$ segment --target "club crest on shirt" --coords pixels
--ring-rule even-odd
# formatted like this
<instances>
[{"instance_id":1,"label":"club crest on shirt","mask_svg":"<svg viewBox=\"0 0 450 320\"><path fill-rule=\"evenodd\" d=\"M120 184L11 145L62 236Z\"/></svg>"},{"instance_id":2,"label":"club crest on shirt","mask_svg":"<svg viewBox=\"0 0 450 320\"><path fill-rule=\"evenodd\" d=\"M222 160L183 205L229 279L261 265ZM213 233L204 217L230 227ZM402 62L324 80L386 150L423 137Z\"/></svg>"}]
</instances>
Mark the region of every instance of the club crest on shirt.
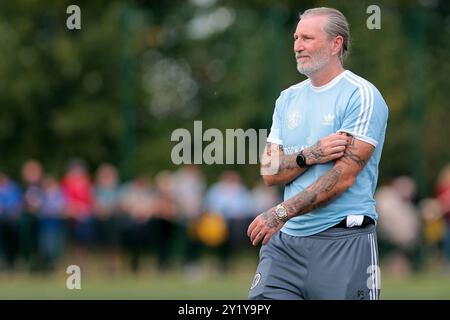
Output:
<instances>
[{"instance_id":1,"label":"club crest on shirt","mask_svg":"<svg viewBox=\"0 0 450 320\"><path fill-rule=\"evenodd\" d=\"M301 115L299 111L292 111L288 114L287 119L287 125L289 129L296 129L294 128L298 127L301 117Z\"/></svg>"}]
</instances>

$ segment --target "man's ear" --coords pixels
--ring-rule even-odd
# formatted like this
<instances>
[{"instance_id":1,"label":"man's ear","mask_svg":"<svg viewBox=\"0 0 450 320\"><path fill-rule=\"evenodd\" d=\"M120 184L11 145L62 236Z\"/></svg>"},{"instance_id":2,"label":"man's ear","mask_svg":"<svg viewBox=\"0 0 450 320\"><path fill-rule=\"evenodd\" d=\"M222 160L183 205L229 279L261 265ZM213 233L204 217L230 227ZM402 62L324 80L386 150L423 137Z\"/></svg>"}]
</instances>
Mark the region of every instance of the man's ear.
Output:
<instances>
[{"instance_id":1,"label":"man's ear","mask_svg":"<svg viewBox=\"0 0 450 320\"><path fill-rule=\"evenodd\" d=\"M333 41L333 49L332 47L333 54L339 54L343 47L343 37L339 35Z\"/></svg>"}]
</instances>

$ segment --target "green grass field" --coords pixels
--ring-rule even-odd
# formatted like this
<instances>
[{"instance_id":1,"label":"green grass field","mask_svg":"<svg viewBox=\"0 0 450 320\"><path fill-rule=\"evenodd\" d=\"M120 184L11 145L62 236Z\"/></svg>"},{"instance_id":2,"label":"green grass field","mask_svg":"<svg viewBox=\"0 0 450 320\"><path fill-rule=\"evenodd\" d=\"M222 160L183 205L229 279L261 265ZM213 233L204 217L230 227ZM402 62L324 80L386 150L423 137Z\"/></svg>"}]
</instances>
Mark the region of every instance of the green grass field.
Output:
<instances>
[{"instance_id":1,"label":"green grass field","mask_svg":"<svg viewBox=\"0 0 450 320\"><path fill-rule=\"evenodd\" d=\"M237 263L229 274L222 274L210 265L203 265L200 272L194 278L179 270L160 274L151 267L147 267L137 275L125 272L108 275L97 270L86 271L82 270L80 290L70 290L66 288L66 280L69 275L65 273L65 268L60 268L50 275L31 275L26 272L0 273L0 299L149 299L153 300L186 299L246 299L249 286L252 280L255 266L254 261L241 261ZM450 274L439 272L416 274L403 279L394 278L382 273L382 299L450 299Z\"/></svg>"}]
</instances>

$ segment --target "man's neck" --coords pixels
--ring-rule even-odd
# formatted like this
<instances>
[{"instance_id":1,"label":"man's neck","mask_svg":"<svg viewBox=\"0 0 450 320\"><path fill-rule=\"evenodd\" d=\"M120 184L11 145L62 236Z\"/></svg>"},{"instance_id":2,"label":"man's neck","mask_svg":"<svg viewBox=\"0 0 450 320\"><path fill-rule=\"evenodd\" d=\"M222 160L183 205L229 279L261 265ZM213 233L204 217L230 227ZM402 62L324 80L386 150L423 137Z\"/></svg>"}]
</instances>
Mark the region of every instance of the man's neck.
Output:
<instances>
[{"instance_id":1,"label":"man's neck","mask_svg":"<svg viewBox=\"0 0 450 320\"><path fill-rule=\"evenodd\" d=\"M345 71L342 65L333 63L318 71L309 77L313 86L318 87L324 86L325 85L329 82L333 80L334 78L340 74Z\"/></svg>"}]
</instances>

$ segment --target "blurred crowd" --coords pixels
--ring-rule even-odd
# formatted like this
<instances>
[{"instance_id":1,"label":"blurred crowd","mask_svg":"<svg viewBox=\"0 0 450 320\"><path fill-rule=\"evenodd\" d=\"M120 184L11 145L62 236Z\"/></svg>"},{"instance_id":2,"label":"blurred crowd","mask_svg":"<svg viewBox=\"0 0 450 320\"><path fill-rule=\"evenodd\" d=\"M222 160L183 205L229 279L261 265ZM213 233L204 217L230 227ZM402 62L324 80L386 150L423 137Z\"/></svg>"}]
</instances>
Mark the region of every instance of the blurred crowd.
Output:
<instances>
[{"instance_id":1,"label":"blurred crowd","mask_svg":"<svg viewBox=\"0 0 450 320\"><path fill-rule=\"evenodd\" d=\"M224 171L216 183L207 188L204 176L197 166L187 165L174 172L164 171L158 173L153 180L143 174L121 184L117 169L111 164L101 164L96 170L92 178L82 160L76 159L70 161L63 176L59 179L45 173L42 164L35 160L28 160L22 165L21 182L15 181L5 172L0 172L0 271L24 268L33 271L52 271L64 257L69 264L83 264L90 253L100 256L107 268L113 271L123 265L134 273L140 270L144 258L153 259L158 270L166 271L178 263L187 268L195 266L205 252L215 255L221 269L228 270L233 255L248 247L251 251L251 245L246 236L246 228L257 214L280 202L279 190L259 185L250 190L242 182L239 175L232 170Z\"/></svg>"},{"instance_id":2,"label":"blurred crowd","mask_svg":"<svg viewBox=\"0 0 450 320\"><path fill-rule=\"evenodd\" d=\"M408 176L398 176L385 185L379 187L375 195L379 217L377 230L379 239L379 249L381 264L386 271L398 276L406 276L412 272L421 270L438 269L450 272L450 164L447 164L439 173L432 197L423 199L417 199L415 180Z\"/></svg>"},{"instance_id":3,"label":"blurred crowd","mask_svg":"<svg viewBox=\"0 0 450 320\"><path fill-rule=\"evenodd\" d=\"M222 172L218 180L208 187L199 166L185 165L174 172L162 171L152 178L145 175L138 175L129 181L122 182L114 165L105 163L100 165L91 176L82 160L74 159L69 162L63 176L59 178L46 174L41 163L35 160L27 160L22 167L20 181L15 181L5 172L0 172L0 271L26 270L47 272L53 270L64 258L66 263L83 265L90 253L96 255L110 272L124 267L136 273L142 268L142 260L151 258L157 270L164 271L176 266L194 269L206 253L215 256L219 269L226 271L236 255L246 250L253 250L246 234L247 227L256 215L281 202L280 190L257 184L250 189L244 185L237 172L230 170ZM402 276L429 266L441 266L450 272L450 163L440 171L432 198L417 199L415 181L407 176L400 176L379 187L375 195L379 217L378 225L380 264L386 271Z\"/></svg>"}]
</instances>

